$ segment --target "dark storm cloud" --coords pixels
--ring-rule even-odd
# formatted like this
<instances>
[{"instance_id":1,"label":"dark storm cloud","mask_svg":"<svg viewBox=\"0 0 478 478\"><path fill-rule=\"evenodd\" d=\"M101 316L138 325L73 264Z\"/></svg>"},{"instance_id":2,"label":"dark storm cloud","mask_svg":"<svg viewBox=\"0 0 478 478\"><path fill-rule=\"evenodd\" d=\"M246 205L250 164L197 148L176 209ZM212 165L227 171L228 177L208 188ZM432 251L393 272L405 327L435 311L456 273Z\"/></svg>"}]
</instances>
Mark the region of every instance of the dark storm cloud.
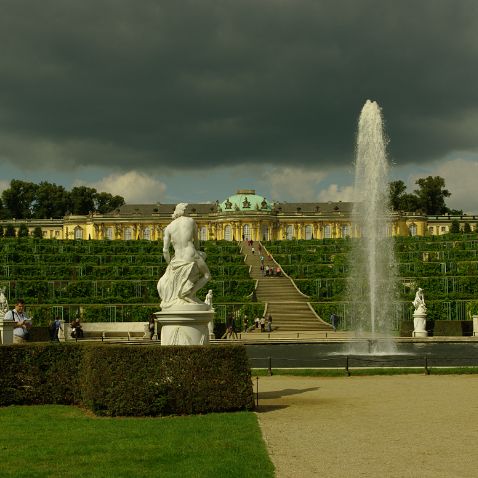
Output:
<instances>
[{"instance_id":1,"label":"dark storm cloud","mask_svg":"<svg viewBox=\"0 0 478 478\"><path fill-rule=\"evenodd\" d=\"M392 157L401 164L433 158L454 150L473 150L477 148L478 91L477 87L478 7L477 1L327 1L273 0L196 1L0 0L0 156L21 164L30 162L95 165L168 166L172 167L207 166L259 160L297 165L350 163L357 118L366 98L376 99L384 110Z\"/></svg>"}]
</instances>

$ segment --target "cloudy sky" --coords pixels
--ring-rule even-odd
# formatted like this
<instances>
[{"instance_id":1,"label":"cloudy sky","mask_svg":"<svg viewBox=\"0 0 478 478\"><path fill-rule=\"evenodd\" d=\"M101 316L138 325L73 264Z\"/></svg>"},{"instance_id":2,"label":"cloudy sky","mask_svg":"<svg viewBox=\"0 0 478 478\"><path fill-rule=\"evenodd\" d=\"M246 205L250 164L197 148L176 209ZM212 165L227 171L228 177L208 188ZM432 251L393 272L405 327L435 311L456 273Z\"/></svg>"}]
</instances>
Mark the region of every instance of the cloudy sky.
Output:
<instances>
[{"instance_id":1,"label":"cloudy sky","mask_svg":"<svg viewBox=\"0 0 478 478\"><path fill-rule=\"evenodd\" d=\"M413 191L415 179L429 175L443 175L452 194L447 205L478 214L478 4L475 0L214 0L41 0L0 0L0 191L13 178L37 182L45 180L69 187L82 184L124 196L128 202L220 201L239 188L254 188L269 199L296 201L350 200L357 119L366 98L376 100L382 107L388 137L392 179L403 179Z\"/></svg>"}]
</instances>

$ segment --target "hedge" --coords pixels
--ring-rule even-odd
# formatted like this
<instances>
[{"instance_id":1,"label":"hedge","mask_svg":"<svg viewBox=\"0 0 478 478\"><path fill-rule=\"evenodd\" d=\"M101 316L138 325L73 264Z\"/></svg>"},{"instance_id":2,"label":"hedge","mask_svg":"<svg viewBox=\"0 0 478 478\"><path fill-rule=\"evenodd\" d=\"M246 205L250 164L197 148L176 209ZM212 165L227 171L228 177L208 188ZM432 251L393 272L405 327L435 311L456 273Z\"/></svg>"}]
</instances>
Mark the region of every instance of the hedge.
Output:
<instances>
[{"instance_id":1,"label":"hedge","mask_svg":"<svg viewBox=\"0 0 478 478\"><path fill-rule=\"evenodd\" d=\"M473 336L473 321L469 320L426 320L426 328L429 336L449 336L453 337L460 336ZM414 325L414 321L403 321L400 326L400 337L410 337L413 335Z\"/></svg>"},{"instance_id":2,"label":"hedge","mask_svg":"<svg viewBox=\"0 0 478 478\"><path fill-rule=\"evenodd\" d=\"M97 415L118 416L150 416L233 411L254 408L254 403L249 364L244 346L227 346L159 347L132 345L93 344L31 344L24 346L0 346L0 406L19 404L74 404L87 407Z\"/></svg>"}]
</instances>

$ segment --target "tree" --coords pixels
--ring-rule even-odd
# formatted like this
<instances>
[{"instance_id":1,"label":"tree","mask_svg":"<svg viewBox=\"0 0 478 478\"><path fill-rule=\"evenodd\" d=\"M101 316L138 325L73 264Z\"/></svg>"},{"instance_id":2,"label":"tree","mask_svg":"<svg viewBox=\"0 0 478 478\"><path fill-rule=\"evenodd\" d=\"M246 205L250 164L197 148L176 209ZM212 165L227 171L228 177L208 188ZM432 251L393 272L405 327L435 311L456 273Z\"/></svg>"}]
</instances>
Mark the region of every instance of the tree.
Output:
<instances>
[{"instance_id":1,"label":"tree","mask_svg":"<svg viewBox=\"0 0 478 478\"><path fill-rule=\"evenodd\" d=\"M414 191L414 192L418 199L418 203L421 209L428 215L435 215L444 214L449 211L445 203L445 198L450 197L451 193L445 188L445 180L439 176L432 177L431 175L426 178L421 178L416 181L416 184L420 187Z\"/></svg>"},{"instance_id":2,"label":"tree","mask_svg":"<svg viewBox=\"0 0 478 478\"><path fill-rule=\"evenodd\" d=\"M470 223L469 222L465 222L464 226L463 231L465 234L468 234L472 232L471 229Z\"/></svg>"},{"instance_id":3,"label":"tree","mask_svg":"<svg viewBox=\"0 0 478 478\"><path fill-rule=\"evenodd\" d=\"M4 231L3 226L0 225L0 238L3 238L4 236Z\"/></svg>"},{"instance_id":4,"label":"tree","mask_svg":"<svg viewBox=\"0 0 478 478\"><path fill-rule=\"evenodd\" d=\"M53 183L43 181L38 185L33 206L33 216L36 218L60 218L64 217L70 205L70 195L63 186L59 186Z\"/></svg>"},{"instance_id":5,"label":"tree","mask_svg":"<svg viewBox=\"0 0 478 478\"><path fill-rule=\"evenodd\" d=\"M79 186L72 189L70 193L70 210L72 214L77 215L86 215L95 210L95 201L96 189L83 186Z\"/></svg>"},{"instance_id":6,"label":"tree","mask_svg":"<svg viewBox=\"0 0 478 478\"><path fill-rule=\"evenodd\" d=\"M104 214L112 211L123 205L125 202L123 197L117 195L113 197L110 193L102 192L100 193L96 193L95 198L95 210L100 213Z\"/></svg>"},{"instance_id":7,"label":"tree","mask_svg":"<svg viewBox=\"0 0 478 478\"><path fill-rule=\"evenodd\" d=\"M23 224L20 224L18 232L18 237L28 237L29 235L29 230L26 224L22 223Z\"/></svg>"},{"instance_id":8,"label":"tree","mask_svg":"<svg viewBox=\"0 0 478 478\"><path fill-rule=\"evenodd\" d=\"M391 209L396 211L401 210L401 199L406 190L407 186L405 184L402 180L399 180L390 182L389 186L390 192L390 205Z\"/></svg>"},{"instance_id":9,"label":"tree","mask_svg":"<svg viewBox=\"0 0 478 478\"><path fill-rule=\"evenodd\" d=\"M460 224L458 220L457 219L453 219L451 224L450 231L451 234L456 234L460 233Z\"/></svg>"},{"instance_id":10,"label":"tree","mask_svg":"<svg viewBox=\"0 0 478 478\"><path fill-rule=\"evenodd\" d=\"M8 218L27 219L32 217L33 204L38 186L33 183L13 179L10 183L10 187L2 192L2 201Z\"/></svg>"},{"instance_id":11,"label":"tree","mask_svg":"<svg viewBox=\"0 0 478 478\"><path fill-rule=\"evenodd\" d=\"M12 224L7 224L5 230L5 234L4 232L5 237L15 237L16 235L14 227Z\"/></svg>"},{"instance_id":12,"label":"tree","mask_svg":"<svg viewBox=\"0 0 478 478\"><path fill-rule=\"evenodd\" d=\"M395 211L403 211L414 212L419 209L420 209L418 199L414 194L405 193L407 187L402 180L399 180L390 182L389 186L390 190L390 207Z\"/></svg>"},{"instance_id":13,"label":"tree","mask_svg":"<svg viewBox=\"0 0 478 478\"><path fill-rule=\"evenodd\" d=\"M41 239L43 237L42 230L40 226L36 226L34 229L33 233L33 237L37 239Z\"/></svg>"}]
</instances>

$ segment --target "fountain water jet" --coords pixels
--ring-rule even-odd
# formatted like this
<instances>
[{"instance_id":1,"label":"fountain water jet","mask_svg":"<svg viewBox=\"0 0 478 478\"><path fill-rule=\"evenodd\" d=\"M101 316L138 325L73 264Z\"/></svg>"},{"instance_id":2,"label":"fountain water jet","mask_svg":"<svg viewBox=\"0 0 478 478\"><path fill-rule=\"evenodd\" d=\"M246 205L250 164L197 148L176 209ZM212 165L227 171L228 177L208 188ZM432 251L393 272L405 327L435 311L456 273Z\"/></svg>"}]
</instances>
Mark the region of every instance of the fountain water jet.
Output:
<instances>
[{"instance_id":1,"label":"fountain water jet","mask_svg":"<svg viewBox=\"0 0 478 478\"><path fill-rule=\"evenodd\" d=\"M391 232L391 217L388 205L389 201L388 164L381 109L376 102L367 100L359 117L355 171L355 191L353 215L353 227L360 237L354 240L351 253L350 272L347 289L348 297L351 302L351 311L356 332L371 335L372 339L380 338L374 349L374 353L393 352L394 344L390 337L392 321L395 310L396 269Z\"/></svg>"}]
</instances>

